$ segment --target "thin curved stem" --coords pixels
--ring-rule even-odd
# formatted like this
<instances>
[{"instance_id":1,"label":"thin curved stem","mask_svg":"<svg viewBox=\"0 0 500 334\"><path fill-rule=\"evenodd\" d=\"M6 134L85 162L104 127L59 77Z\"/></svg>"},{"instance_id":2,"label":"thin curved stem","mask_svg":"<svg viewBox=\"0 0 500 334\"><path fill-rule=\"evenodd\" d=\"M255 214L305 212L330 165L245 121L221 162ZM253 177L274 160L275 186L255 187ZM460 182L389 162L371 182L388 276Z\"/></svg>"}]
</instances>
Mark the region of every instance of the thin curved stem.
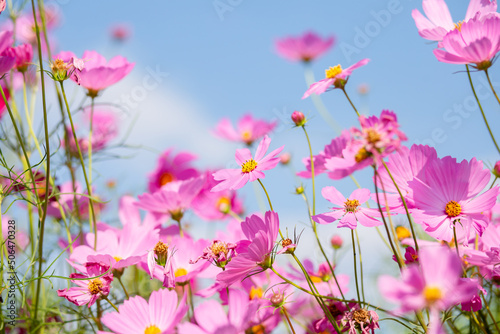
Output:
<instances>
[{"instance_id":1,"label":"thin curved stem","mask_svg":"<svg viewBox=\"0 0 500 334\"><path fill-rule=\"evenodd\" d=\"M264 191L266 195L270 208L271 211L274 211L269 195L265 187L260 179L257 179L257 180L260 184Z\"/></svg>"},{"instance_id":2,"label":"thin curved stem","mask_svg":"<svg viewBox=\"0 0 500 334\"><path fill-rule=\"evenodd\" d=\"M489 84L492 91L494 95L497 100L497 101L500 105L500 100L494 88L490 79L488 69L487 69L483 71L485 72L485 73Z\"/></svg>"},{"instance_id":3,"label":"thin curved stem","mask_svg":"<svg viewBox=\"0 0 500 334\"><path fill-rule=\"evenodd\" d=\"M293 334L297 334L296 333L292 324L289 318L285 307L283 307L281 308L286 319L288 323Z\"/></svg>"},{"instance_id":4,"label":"thin curved stem","mask_svg":"<svg viewBox=\"0 0 500 334\"><path fill-rule=\"evenodd\" d=\"M470 66L466 65L466 68L470 85L473 92L475 98L477 102L482 115L484 121L495 147L500 154L500 148L496 141L494 136L491 130L487 120L483 109L475 90L470 73L469 67Z\"/></svg>"},{"instance_id":5,"label":"thin curved stem","mask_svg":"<svg viewBox=\"0 0 500 334\"><path fill-rule=\"evenodd\" d=\"M349 97L345 90L345 88L340 89L343 91L347 99L356 113L359 119L360 115L358 111Z\"/></svg>"},{"instance_id":6,"label":"thin curved stem","mask_svg":"<svg viewBox=\"0 0 500 334\"><path fill-rule=\"evenodd\" d=\"M315 206L316 202L315 189L315 170L313 153L311 144L310 139L304 125L303 124L302 128L305 134L308 144L310 155L311 176L312 182L312 215L315 215Z\"/></svg>"},{"instance_id":7,"label":"thin curved stem","mask_svg":"<svg viewBox=\"0 0 500 334\"><path fill-rule=\"evenodd\" d=\"M353 255L354 261L353 259L354 268L355 282L357 295L358 301L361 301L360 293L359 288L357 270L356 255L354 235L354 231L352 230L351 229L352 247L353 251Z\"/></svg>"}]
</instances>

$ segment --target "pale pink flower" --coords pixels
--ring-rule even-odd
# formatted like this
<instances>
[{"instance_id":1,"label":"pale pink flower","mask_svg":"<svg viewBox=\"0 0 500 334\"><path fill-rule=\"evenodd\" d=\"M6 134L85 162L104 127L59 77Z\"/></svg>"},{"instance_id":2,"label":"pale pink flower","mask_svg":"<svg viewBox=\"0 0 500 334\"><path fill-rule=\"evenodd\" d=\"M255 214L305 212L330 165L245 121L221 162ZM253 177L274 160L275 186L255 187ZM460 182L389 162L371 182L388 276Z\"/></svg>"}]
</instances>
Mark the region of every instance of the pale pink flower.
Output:
<instances>
[{"instance_id":1,"label":"pale pink flower","mask_svg":"<svg viewBox=\"0 0 500 334\"><path fill-rule=\"evenodd\" d=\"M277 213L272 211L266 211L264 219L255 214L246 218L242 224L242 228L245 235L250 242L247 247L236 256L225 266L225 270L217 275L217 281L226 286L229 286L234 283L243 280L248 276L267 269L272 265L273 259L273 251L275 247L275 242L278 235L279 227L279 218Z\"/></svg>"},{"instance_id":2,"label":"pale pink flower","mask_svg":"<svg viewBox=\"0 0 500 334\"><path fill-rule=\"evenodd\" d=\"M196 160L196 156L188 152L180 152L174 155L173 153L173 149L166 149L158 158L156 168L148 176L148 188L150 193L153 193L157 191L167 184L173 181L190 179L199 175L199 173L192 165L192 161Z\"/></svg>"},{"instance_id":3,"label":"pale pink flower","mask_svg":"<svg viewBox=\"0 0 500 334\"><path fill-rule=\"evenodd\" d=\"M251 145L254 141L258 140L267 135L276 127L277 121L270 122L253 118L252 114L249 113L240 118L235 129L228 118L224 118L219 122L213 132L217 136L231 141L242 142L247 145Z\"/></svg>"},{"instance_id":4,"label":"pale pink flower","mask_svg":"<svg viewBox=\"0 0 500 334\"><path fill-rule=\"evenodd\" d=\"M362 204L369 200L371 195L369 189L355 189L347 199L333 186L322 188L322 195L329 201L341 207L332 208L333 211L313 216L312 219L318 223L323 224L331 223L338 220L338 227L347 227L352 229L356 228L358 222L364 226L371 227L380 225L383 223L373 217L380 217L379 210L362 207Z\"/></svg>"},{"instance_id":5,"label":"pale pink flower","mask_svg":"<svg viewBox=\"0 0 500 334\"><path fill-rule=\"evenodd\" d=\"M144 333L151 334L155 333L162 334L174 334L174 329L184 316L188 308L184 298L179 301L176 292L164 289L151 292L148 302L140 296L131 297L118 307L119 312L110 312L105 314L102 318L102 323L116 334ZM110 333L101 331L98 333Z\"/></svg>"},{"instance_id":6,"label":"pale pink flower","mask_svg":"<svg viewBox=\"0 0 500 334\"><path fill-rule=\"evenodd\" d=\"M5 10L6 6L6 0L0 0L0 13L1 13Z\"/></svg>"},{"instance_id":7,"label":"pale pink flower","mask_svg":"<svg viewBox=\"0 0 500 334\"><path fill-rule=\"evenodd\" d=\"M232 243L227 243L223 241L219 240L213 240L211 245L207 246L203 251L203 254L193 261L191 259L190 263L196 263L202 259L206 260L223 269L226 265L232 258L235 254L235 250L238 244Z\"/></svg>"},{"instance_id":8,"label":"pale pink flower","mask_svg":"<svg viewBox=\"0 0 500 334\"><path fill-rule=\"evenodd\" d=\"M415 21L420 36L426 39L436 41L441 41L447 33L460 27L463 22L467 22L474 18L481 18L496 15L497 5L496 0L470 0L468 8L464 20L456 23L453 21L447 5L444 0L424 0L422 4L424 12L427 16L427 19L419 10L415 9L412 12L412 16Z\"/></svg>"},{"instance_id":9,"label":"pale pink flower","mask_svg":"<svg viewBox=\"0 0 500 334\"><path fill-rule=\"evenodd\" d=\"M275 48L277 53L284 58L291 61L299 61L308 62L314 60L328 51L333 45L335 40L333 36L324 38L311 31L307 31L302 36L292 37L287 37L275 40Z\"/></svg>"},{"instance_id":10,"label":"pale pink flower","mask_svg":"<svg viewBox=\"0 0 500 334\"><path fill-rule=\"evenodd\" d=\"M469 239L471 227L480 237L488 224L488 218L482 213L494 207L499 191L499 187L495 187L480 194L487 186L490 179L490 171L483 168L483 163L474 158L469 162L465 160L458 164L455 158L448 157L437 159L427 166L425 170L425 182L417 178L407 184L413 189L413 201L416 207L411 211L416 222L423 225L426 232L438 240L444 240L450 242L453 238L453 226L458 231L456 235L461 235L464 243Z\"/></svg>"},{"instance_id":11,"label":"pale pink flower","mask_svg":"<svg viewBox=\"0 0 500 334\"><path fill-rule=\"evenodd\" d=\"M231 289L229 293L228 315L220 303L214 300L209 300L202 303L195 309L194 316L197 325L187 322L179 324L179 334L219 334L244 333L250 327L250 323L252 318L258 310L260 304L253 300L249 300L248 295L243 291Z\"/></svg>"},{"instance_id":12,"label":"pale pink flower","mask_svg":"<svg viewBox=\"0 0 500 334\"><path fill-rule=\"evenodd\" d=\"M276 156L283 150L284 146L274 150L272 152L265 156L271 142L271 139L266 135L261 142L260 142L255 154L255 158L252 157L249 149L245 148L236 150L235 156L237 164L241 166L241 168L235 169L225 169L217 171L213 175L215 180L222 181L213 188L211 192L215 192L228 189L234 190L242 188L248 181L255 181L258 179L262 179L266 176L262 171L273 169L279 162L279 157Z\"/></svg>"},{"instance_id":13,"label":"pale pink flower","mask_svg":"<svg viewBox=\"0 0 500 334\"><path fill-rule=\"evenodd\" d=\"M378 324L379 317L375 311L360 308L359 304L356 303L348 312L345 312L341 320L342 325L344 326L344 330L347 329L349 334L359 334L357 333L366 334L375 333L375 329L379 329L380 328Z\"/></svg>"},{"instance_id":14,"label":"pale pink flower","mask_svg":"<svg viewBox=\"0 0 500 334\"><path fill-rule=\"evenodd\" d=\"M108 271L110 267L101 263L93 262L88 262L83 266L79 266L75 265L70 262L72 266L82 271L82 274L74 273L69 276L71 278L76 278L80 280L70 280L73 283L79 286L63 289L57 291L59 297L63 297L78 306L81 306L87 304L89 308L93 305L98 298L109 295L111 284L113 280L113 274L109 273L97 278L93 278L103 274Z\"/></svg>"},{"instance_id":15,"label":"pale pink flower","mask_svg":"<svg viewBox=\"0 0 500 334\"><path fill-rule=\"evenodd\" d=\"M330 89L340 88L343 89L348 80L349 77L354 70L367 64L371 60L367 59L364 59L345 69L342 69L341 65L338 65L325 70L325 74L326 78L314 83L310 85L309 89L303 95L302 100L308 97L314 93L318 95L323 93Z\"/></svg>"},{"instance_id":16,"label":"pale pink flower","mask_svg":"<svg viewBox=\"0 0 500 334\"><path fill-rule=\"evenodd\" d=\"M452 31L447 34L440 45L443 49L435 49L434 53L438 60L443 62L455 64L471 64L479 70L486 70L491 66L497 54L500 50L500 16L494 16L483 20L475 19L469 21L462 24L460 28Z\"/></svg>"}]
</instances>

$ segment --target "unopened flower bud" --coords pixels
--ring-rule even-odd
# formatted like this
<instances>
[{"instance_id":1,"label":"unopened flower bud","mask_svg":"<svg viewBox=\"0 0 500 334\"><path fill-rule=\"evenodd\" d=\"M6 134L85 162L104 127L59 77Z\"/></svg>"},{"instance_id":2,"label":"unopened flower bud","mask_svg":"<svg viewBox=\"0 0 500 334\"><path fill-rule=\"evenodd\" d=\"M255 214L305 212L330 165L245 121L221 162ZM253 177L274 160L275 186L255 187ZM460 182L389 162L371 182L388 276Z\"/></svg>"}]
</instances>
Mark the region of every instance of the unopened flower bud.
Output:
<instances>
[{"instance_id":1,"label":"unopened flower bud","mask_svg":"<svg viewBox=\"0 0 500 334\"><path fill-rule=\"evenodd\" d=\"M333 236L332 236L331 240L330 240L332 248L336 249L340 249L342 247L343 243L343 239L339 235L335 235Z\"/></svg>"},{"instance_id":2,"label":"unopened flower bud","mask_svg":"<svg viewBox=\"0 0 500 334\"><path fill-rule=\"evenodd\" d=\"M286 165L290 162L291 158L291 154L287 152L284 153L279 156L280 162L281 164Z\"/></svg>"},{"instance_id":3,"label":"unopened flower bud","mask_svg":"<svg viewBox=\"0 0 500 334\"><path fill-rule=\"evenodd\" d=\"M282 293L278 291L273 294L270 299L271 304L275 307L281 307L284 303L284 293Z\"/></svg>"},{"instance_id":4,"label":"unopened flower bud","mask_svg":"<svg viewBox=\"0 0 500 334\"><path fill-rule=\"evenodd\" d=\"M303 186L297 186L295 190L296 194L300 195L304 193L304 189Z\"/></svg>"},{"instance_id":5,"label":"unopened flower bud","mask_svg":"<svg viewBox=\"0 0 500 334\"><path fill-rule=\"evenodd\" d=\"M302 126L306 123L306 119L304 114L302 112L298 111L294 111L291 116L292 120L295 124L297 126Z\"/></svg>"},{"instance_id":6,"label":"unopened flower bud","mask_svg":"<svg viewBox=\"0 0 500 334\"><path fill-rule=\"evenodd\" d=\"M498 161L494 166L492 172L495 176L500 178L500 161Z\"/></svg>"}]
</instances>

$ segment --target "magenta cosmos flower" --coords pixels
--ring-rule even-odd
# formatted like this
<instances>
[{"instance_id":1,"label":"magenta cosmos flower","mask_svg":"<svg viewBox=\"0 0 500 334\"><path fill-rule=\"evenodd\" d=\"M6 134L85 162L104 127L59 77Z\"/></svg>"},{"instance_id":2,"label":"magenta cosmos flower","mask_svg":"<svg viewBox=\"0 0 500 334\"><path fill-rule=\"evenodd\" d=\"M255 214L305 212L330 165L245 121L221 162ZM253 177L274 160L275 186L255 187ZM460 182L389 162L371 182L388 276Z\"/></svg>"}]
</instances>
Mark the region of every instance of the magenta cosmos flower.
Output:
<instances>
[{"instance_id":1,"label":"magenta cosmos flower","mask_svg":"<svg viewBox=\"0 0 500 334\"><path fill-rule=\"evenodd\" d=\"M378 285L379 289L384 297L390 301L400 304L401 306L399 310L404 313L426 309L430 309L434 319L439 321L438 312L463 302L470 301L477 292L477 283L470 280L462 280L462 266L461 261L455 252L444 246L431 247L421 248L419 252L419 261L420 265L414 264L410 265L402 270L400 280L393 277L384 275L379 278ZM437 324L430 324L436 328Z\"/></svg>"},{"instance_id":2,"label":"magenta cosmos flower","mask_svg":"<svg viewBox=\"0 0 500 334\"><path fill-rule=\"evenodd\" d=\"M349 77L354 70L367 64L371 60L367 59L364 59L345 69L342 69L341 65L338 65L325 70L325 74L326 78L310 85L309 89L303 95L302 100L308 97L314 93L318 95L323 93L327 91L328 89L341 88L343 89Z\"/></svg>"},{"instance_id":3,"label":"magenta cosmos flower","mask_svg":"<svg viewBox=\"0 0 500 334\"><path fill-rule=\"evenodd\" d=\"M190 179L199 175L198 171L192 166L192 162L196 159L196 156L188 152L180 152L176 154L173 153L173 149L168 149L159 156L155 170L148 175L148 188L150 193L153 193L157 191L167 184L173 181Z\"/></svg>"},{"instance_id":4,"label":"magenta cosmos flower","mask_svg":"<svg viewBox=\"0 0 500 334\"><path fill-rule=\"evenodd\" d=\"M108 62L103 56L94 51L85 51L82 58L85 62L85 66L80 73L80 80L79 84L88 90L89 96L94 97L102 90L116 83L125 77L134 67L135 63L129 63L123 56L117 56L113 58ZM62 52L60 57L64 55L65 58L60 58L65 61L69 61L68 57L77 58L72 52ZM73 81L78 83L76 79L72 77Z\"/></svg>"},{"instance_id":5,"label":"magenta cosmos flower","mask_svg":"<svg viewBox=\"0 0 500 334\"><path fill-rule=\"evenodd\" d=\"M217 281L225 286L229 286L234 283L242 280L248 276L267 269L271 267L273 261L272 252L275 247L275 242L279 232L279 218L277 213L272 211L267 211L263 219L256 214L246 218L241 224L243 232L250 242L247 248L240 250L238 255L232 258L232 260L225 266L225 270L217 275Z\"/></svg>"},{"instance_id":6,"label":"magenta cosmos flower","mask_svg":"<svg viewBox=\"0 0 500 334\"><path fill-rule=\"evenodd\" d=\"M466 13L464 21L456 23L453 21L447 5L444 0L424 0L422 4L424 12L427 16L427 18L415 8L412 12L412 16L415 21L420 36L426 39L436 41L441 41L447 33L457 28L459 28L462 22L466 22L474 18L480 18L491 15L496 15L497 5L496 0L471 0Z\"/></svg>"},{"instance_id":7,"label":"magenta cosmos flower","mask_svg":"<svg viewBox=\"0 0 500 334\"><path fill-rule=\"evenodd\" d=\"M333 45L335 40L333 36L323 38L317 34L311 31L307 31L302 36L294 37L287 37L275 40L275 48L277 53L284 58L291 61L299 61L308 62L314 60L328 51Z\"/></svg>"},{"instance_id":8,"label":"magenta cosmos flower","mask_svg":"<svg viewBox=\"0 0 500 334\"><path fill-rule=\"evenodd\" d=\"M212 192L222 191L228 189L235 190L241 188L249 181L254 181L265 177L263 171L273 169L280 161L277 155L283 150L284 146L274 150L264 157L272 140L266 135L261 142L260 142L255 154L255 160L252 156L249 149L245 148L241 149L237 149L235 155L236 161L242 168L234 169L225 169L217 171L213 175L214 179L221 182L211 189Z\"/></svg>"},{"instance_id":9,"label":"magenta cosmos flower","mask_svg":"<svg viewBox=\"0 0 500 334\"><path fill-rule=\"evenodd\" d=\"M498 187L490 189L481 194L490 181L490 171L483 168L483 163L474 158L469 162L465 160L458 164L455 159L448 156L442 159L436 159L425 170L425 182L417 178L408 183L413 191L413 200L416 209L412 209L412 214L416 222L422 224L426 232L437 239L450 242L453 238L453 225L459 230L458 235L464 236L467 241L472 227L478 235L481 235L488 224L488 218L482 213L491 209L495 204L499 191Z\"/></svg>"},{"instance_id":10,"label":"magenta cosmos flower","mask_svg":"<svg viewBox=\"0 0 500 334\"><path fill-rule=\"evenodd\" d=\"M97 278L94 278L103 274L111 267L95 262L89 262L82 266L76 265L70 262L69 263L74 267L82 272L82 274L74 273L69 276L71 278L75 278L79 280L70 280L73 283L79 286L63 289L57 291L59 297L63 297L78 306L81 306L87 304L89 307L94 304L97 299L103 296L108 296L113 278L113 274L109 273ZM93 279L88 279L86 278L93 278Z\"/></svg>"},{"instance_id":11,"label":"magenta cosmos flower","mask_svg":"<svg viewBox=\"0 0 500 334\"><path fill-rule=\"evenodd\" d=\"M14 67L19 71L24 72L27 70L28 66L31 62L33 57L33 52L31 44L22 44L15 47L11 47L4 51L3 55L12 57L16 59Z\"/></svg>"},{"instance_id":12,"label":"magenta cosmos flower","mask_svg":"<svg viewBox=\"0 0 500 334\"><path fill-rule=\"evenodd\" d=\"M460 28L449 32L444 38L441 45L444 49L435 49L433 52L439 61L454 64L473 64L478 70L484 70L490 67L495 57L500 50L500 17L491 17L483 20L475 19L469 21L462 24Z\"/></svg>"},{"instance_id":13,"label":"magenta cosmos flower","mask_svg":"<svg viewBox=\"0 0 500 334\"><path fill-rule=\"evenodd\" d=\"M333 211L326 213L313 216L313 220L321 224L327 224L339 220L338 227L347 227L353 229L357 228L357 221L364 226L371 227L380 225L383 223L373 217L381 216L380 215L379 211L375 209L364 208L361 205L370 199L371 195L369 189L357 189L346 199L334 186L322 188L322 196L334 204L339 205L339 208L332 208Z\"/></svg>"},{"instance_id":14,"label":"magenta cosmos flower","mask_svg":"<svg viewBox=\"0 0 500 334\"><path fill-rule=\"evenodd\" d=\"M274 129L278 121L268 122L264 120L254 119L251 114L245 114L238 122L235 129L229 119L225 118L220 121L213 132L216 136L233 141L240 142L250 145L255 141L270 133Z\"/></svg>"},{"instance_id":15,"label":"magenta cosmos flower","mask_svg":"<svg viewBox=\"0 0 500 334\"><path fill-rule=\"evenodd\" d=\"M140 296L136 296L132 297L119 306L119 312L112 312L105 314L102 318L102 323L116 334L142 333L149 334L167 334L174 333L174 328L184 316L188 308L184 298L178 303L178 298L176 292L164 289L152 292L148 302ZM98 333L111 333L101 331Z\"/></svg>"}]
</instances>

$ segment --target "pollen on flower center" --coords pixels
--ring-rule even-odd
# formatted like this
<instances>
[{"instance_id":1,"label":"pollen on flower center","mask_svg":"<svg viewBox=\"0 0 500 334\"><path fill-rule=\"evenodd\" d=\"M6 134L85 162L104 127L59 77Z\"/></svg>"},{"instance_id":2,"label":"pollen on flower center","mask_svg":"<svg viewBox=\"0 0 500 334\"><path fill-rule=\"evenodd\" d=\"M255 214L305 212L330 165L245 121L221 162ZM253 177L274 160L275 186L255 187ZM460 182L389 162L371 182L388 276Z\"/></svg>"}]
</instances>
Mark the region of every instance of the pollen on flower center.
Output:
<instances>
[{"instance_id":1,"label":"pollen on flower center","mask_svg":"<svg viewBox=\"0 0 500 334\"><path fill-rule=\"evenodd\" d=\"M357 209L360 205L359 201L357 199L351 200L347 199L344 204L344 207L347 212L356 212L357 210Z\"/></svg>"},{"instance_id":2,"label":"pollen on flower center","mask_svg":"<svg viewBox=\"0 0 500 334\"><path fill-rule=\"evenodd\" d=\"M372 129L368 129L367 132L367 141L372 144L373 144L379 141L381 138L380 134L376 131Z\"/></svg>"},{"instance_id":3,"label":"pollen on flower center","mask_svg":"<svg viewBox=\"0 0 500 334\"><path fill-rule=\"evenodd\" d=\"M281 245L282 243L282 247L284 248L292 244L292 240L288 238L284 239L283 238Z\"/></svg>"},{"instance_id":4,"label":"pollen on flower center","mask_svg":"<svg viewBox=\"0 0 500 334\"><path fill-rule=\"evenodd\" d=\"M157 334L162 332L156 325L152 325L150 326L149 326L145 329L144 334Z\"/></svg>"},{"instance_id":5,"label":"pollen on flower center","mask_svg":"<svg viewBox=\"0 0 500 334\"><path fill-rule=\"evenodd\" d=\"M442 292L439 287L433 286L427 286L424 290L424 292L423 292L425 300L430 304L435 302L442 298Z\"/></svg>"},{"instance_id":6,"label":"pollen on flower center","mask_svg":"<svg viewBox=\"0 0 500 334\"><path fill-rule=\"evenodd\" d=\"M245 332L249 334L265 334L266 332L265 327L261 324L257 325L255 325L251 327L251 328L246 331Z\"/></svg>"},{"instance_id":7,"label":"pollen on flower center","mask_svg":"<svg viewBox=\"0 0 500 334\"><path fill-rule=\"evenodd\" d=\"M362 148L361 148L355 156L355 160L358 164L359 163L366 159L370 156L370 154L364 147Z\"/></svg>"},{"instance_id":8,"label":"pollen on flower center","mask_svg":"<svg viewBox=\"0 0 500 334\"><path fill-rule=\"evenodd\" d=\"M256 298L262 298L263 294L263 291L261 287L258 287L252 286L250 292L249 296L250 300L252 300Z\"/></svg>"},{"instance_id":9,"label":"pollen on flower center","mask_svg":"<svg viewBox=\"0 0 500 334\"><path fill-rule=\"evenodd\" d=\"M176 278L177 277L183 276L188 274L188 271L187 270L183 268L180 268L176 270L174 274Z\"/></svg>"},{"instance_id":10,"label":"pollen on flower center","mask_svg":"<svg viewBox=\"0 0 500 334\"><path fill-rule=\"evenodd\" d=\"M247 160L242 166L242 172L244 173L248 173L252 171L257 167L257 163L255 160L251 159L249 160Z\"/></svg>"},{"instance_id":11,"label":"pollen on flower center","mask_svg":"<svg viewBox=\"0 0 500 334\"><path fill-rule=\"evenodd\" d=\"M451 217L455 217L459 215L461 212L461 205L455 201L450 201L446 204L445 209L445 211L447 215Z\"/></svg>"},{"instance_id":12,"label":"pollen on flower center","mask_svg":"<svg viewBox=\"0 0 500 334\"><path fill-rule=\"evenodd\" d=\"M157 256L162 255L163 255L167 254L168 250L168 246L164 243L162 241L158 241L158 242L154 248L154 251Z\"/></svg>"},{"instance_id":13,"label":"pollen on flower center","mask_svg":"<svg viewBox=\"0 0 500 334\"><path fill-rule=\"evenodd\" d=\"M465 21L460 21L454 24L455 28L456 29L460 31L461 31L461 27L464 22Z\"/></svg>"},{"instance_id":14,"label":"pollen on flower center","mask_svg":"<svg viewBox=\"0 0 500 334\"><path fill-rule=\"evenodd\" d=\"M175 180L175 176L169 172L166 172L162 173L159 179L160 186L162 186Z\"/></svg>"},{"instance_id":15,"label":"pollen on flower center","mask_svg":"<svg viewBox=\"0 0 500 334\"><path fill-rule=\"evenodd\" d=\"M216 204L217 209L221 212L226 214L229 213L229 212L231 208L231 200L227 197L224 196L224 197L219 198Z\"/></svg>"},{"instance_id":16,"label":"pollen on flower center","mask_svg":"<svg viewBox=\"0 0 500 334\"><path fill-rule=\"evenodd\" d=\"M61 59L57 59L51 64L51 68L53 72L66 71L67 69L67 64Z\"/></svg>"},{"instance_id":17,"label":"pollen on flower center","mask_svg":"<svg viewBox=\"0 0 500 334\"><path fill-rule=\"evenodd\" d=\"M366 323L370 323L370 316L369 312L365 309L359 309L354 311L352 316L354 321L361 324Z\"/></svg>"},{"instance_id":18,"label":"pollen on flower center","mask_svg":"<svg viewBox=\"0 0 500 334\"><path fill-rule=\"evenodd\" d=\"M88 289L91 294L94 295L98 294L101 290L103 286L103 285L102 281L98 278L95 279L90 281L88 285Z\"/></svg>"},{"instance_id":19,"label":"pollen on flower center","mask_svg":"<svg viewBox=\"0 0 500 334\"><path fill-rule=\"evenodd\" d=\"M252 135L251 131L250 131L246 130L248 131L243 131L241 135L242 139L246 142L250 142L252 137Z\"/></svg>"},{"instance_id":20,"label":"pollen on flower center","mask_svg":"<svg viewBox=\"0 0 500 334\"><path fill-rule=\"evenodd\" d=\"M330 67L329 69L325 70L325 75L327 79L332 79L334 78L342 72L342 68L340 64L334 67Z\"/></svg>"},{"instance_id":21,"label":"pollen on flower center","mask_svg":"<svg viewBox=\"0 0 500 334\"><path fill-rule=\"evenodd\" d=\"M221 253L227 254L228 252L226 245L224 242L219 241L219 242L214 243L211 247L212 253L216 256L218 257Z\"/></svg>"}]
</instances>

